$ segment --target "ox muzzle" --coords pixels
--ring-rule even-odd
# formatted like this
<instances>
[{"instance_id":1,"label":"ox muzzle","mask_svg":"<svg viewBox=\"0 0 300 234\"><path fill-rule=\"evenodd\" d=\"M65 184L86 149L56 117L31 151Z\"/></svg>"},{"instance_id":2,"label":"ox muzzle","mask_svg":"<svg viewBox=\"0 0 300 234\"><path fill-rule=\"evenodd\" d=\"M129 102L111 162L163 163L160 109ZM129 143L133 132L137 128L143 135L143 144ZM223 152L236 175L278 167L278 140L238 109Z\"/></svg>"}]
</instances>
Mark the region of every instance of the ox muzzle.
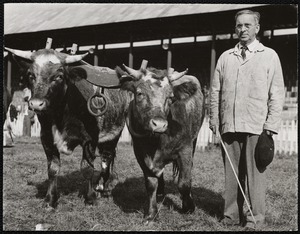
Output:
<instances>
[{"instance_id":1,"label":"ox muzzle","mask_svg":"<svg viewBox=\"0 0 300 234\"><path fill-rule=\"evenodd\" d=\"M35 111L41 111L46 110L47 106L47 101L43 99L32 98L34 99L30 99L29 102L29 108Z\"/></svg>"},{"instance_id":2,"label":"ox muzzle","mask_svg":"<svg viewBox=\"0 0 300 234\"><path fill-rule=\"evenodd\" d=\"M152 132L157 133L164 133L167 129L168 125L168 121L161 118L151 118L149 122L149 126Z\"/></svg>"}]
</instances>

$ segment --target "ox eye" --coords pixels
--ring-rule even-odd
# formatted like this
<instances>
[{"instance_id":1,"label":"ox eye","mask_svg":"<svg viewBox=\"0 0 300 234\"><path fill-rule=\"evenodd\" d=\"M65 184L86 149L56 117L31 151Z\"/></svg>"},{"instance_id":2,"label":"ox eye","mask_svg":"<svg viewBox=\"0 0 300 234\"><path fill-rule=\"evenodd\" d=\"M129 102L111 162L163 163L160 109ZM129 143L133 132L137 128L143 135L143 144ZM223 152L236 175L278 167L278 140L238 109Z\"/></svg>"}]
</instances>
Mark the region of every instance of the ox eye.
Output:
<instances>
[{"instance_id":1,"label":"ox eye","mask_svg":"<svg viewBox=\"0 0 300 234\"><path fill-rule=\"evenodd\" d=\"M136 93L136 98L138 99L142 99L144 95L142 92L138 91Z\"/></svg>"},{"instance_id":2,"label":"ox eye","mask_svg":"<svg viewBox=\"0 0 300 234\"><path fill-rule=\"evenodd\" d=\"M31 81L32 80L34 79L34 76L31 74L29 74L28 77Z\"/></svg>"},{"instance_id":3,"label":"ox eye","mask_svg":"<svg viewBox=\"0 0 300 234\"><path fill-rule=\"evenodd\" d=\"M28 74L28 79L29 83L33 83L35 80L35 76L32 74Z\"/></svg>"},{"instance_id":4,"label":"ox eye","mask_svg":"<svg viewBox=\"0 0 300 234\"><path fill-rule=\"evenodd\" d=\"M54 78L56 79L53 80L57 81L61 81L62 79L62 75L60 75Z\"/></svg>"}]
</instances>

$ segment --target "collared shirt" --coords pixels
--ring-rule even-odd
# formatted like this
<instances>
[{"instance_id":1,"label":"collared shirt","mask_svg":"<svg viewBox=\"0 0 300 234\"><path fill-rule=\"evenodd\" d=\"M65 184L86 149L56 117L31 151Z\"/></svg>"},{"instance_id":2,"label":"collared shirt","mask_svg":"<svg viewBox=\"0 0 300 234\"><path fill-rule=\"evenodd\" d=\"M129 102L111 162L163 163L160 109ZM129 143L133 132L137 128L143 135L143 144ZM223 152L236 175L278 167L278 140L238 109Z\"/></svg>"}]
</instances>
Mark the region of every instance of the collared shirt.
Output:
<instances>
[{"instance_id":1,"label":"collared shirt","mask_svg":"<svg viewBox=\"0 0 300 234\"><path fill-rule=\"evenodd\" d=\"M246 55L246 59L248 60L249 59L253 56L253 53L256 48L259 44L259 42L255 37L255 40L248 45L247 46L247 50L245 51ZM243 45L240 43L238 43L237 48L238 46L239 55L240 55L239 59L242 63L244 60L242 58L241 54Z\"/></svg>"}]
</instances>

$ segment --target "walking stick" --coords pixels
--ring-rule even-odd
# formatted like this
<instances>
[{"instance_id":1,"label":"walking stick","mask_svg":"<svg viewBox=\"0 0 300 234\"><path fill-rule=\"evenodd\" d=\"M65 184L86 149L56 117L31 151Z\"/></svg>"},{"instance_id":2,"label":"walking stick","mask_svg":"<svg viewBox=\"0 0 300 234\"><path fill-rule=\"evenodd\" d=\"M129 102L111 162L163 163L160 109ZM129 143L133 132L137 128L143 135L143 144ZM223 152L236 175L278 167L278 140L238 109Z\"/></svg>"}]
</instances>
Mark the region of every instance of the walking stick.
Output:
<instances>
[{"instance_id":1,"label":"walking stick","mask_svg":"<svg viewBox=\"0 0 300 234\"><path fill-rule=\"evenodd\" d=\"M255 224L256 224L256 221L253 215L252 211L248 202L245 195L241 185L239 181L238 177L235 171L232 163L225 146L224 142L223 142L219 132L217 130L218 135L217 136L220 140L222 146L229 161L232 169L234 173L235 177L237 181L243 196L245 200L251 215L253 219Z\"/></svg>"}]
</instances>

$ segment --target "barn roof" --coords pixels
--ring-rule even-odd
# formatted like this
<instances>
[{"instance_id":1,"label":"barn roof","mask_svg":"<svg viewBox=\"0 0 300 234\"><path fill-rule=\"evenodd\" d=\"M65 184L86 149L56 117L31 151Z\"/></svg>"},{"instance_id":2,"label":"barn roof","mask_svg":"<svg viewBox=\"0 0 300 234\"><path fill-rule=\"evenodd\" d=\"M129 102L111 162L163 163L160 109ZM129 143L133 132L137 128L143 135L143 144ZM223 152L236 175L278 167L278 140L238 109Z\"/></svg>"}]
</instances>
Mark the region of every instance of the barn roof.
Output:
<instances>
[{"instance_id":1,"label":"barn roof","mask_svg":"<svg viewBox=\"0 0 300 234\"><path fill-rule=\"evenodd\" d=\"M85 4L79 3L75 4L65 3L67 4L57 3L6 3L4 6L4 35L11 34L34 32L59 29L63 29L84 26L88 26L123 22L148 19L159 18L207 13L235 10L243 8L249 8L257 6L267 5L269 4Z\"/></svg>"},{"instance_id":2,"label":"barn roof","mask_svg":"<svg viewBox=\"0 0 300 234\"><path fill-rule=\"evenodd\" d=\"M43 48L44 44L48 37L53 39L52 48L61 48L71 46L74 42L80 46L101 45L117 43L124 43L185 37L192 37L223 34L234 34L234 16L239 9L252 9L261 12L261 33L265 30L271 30L297 27L297 6L289 4L168 4L111 4L69 3L65 4L59 3L6 3L4 6L4 41L6 46L12 48L17 48L25 50Z\"/></svg>"}]
</instances>

